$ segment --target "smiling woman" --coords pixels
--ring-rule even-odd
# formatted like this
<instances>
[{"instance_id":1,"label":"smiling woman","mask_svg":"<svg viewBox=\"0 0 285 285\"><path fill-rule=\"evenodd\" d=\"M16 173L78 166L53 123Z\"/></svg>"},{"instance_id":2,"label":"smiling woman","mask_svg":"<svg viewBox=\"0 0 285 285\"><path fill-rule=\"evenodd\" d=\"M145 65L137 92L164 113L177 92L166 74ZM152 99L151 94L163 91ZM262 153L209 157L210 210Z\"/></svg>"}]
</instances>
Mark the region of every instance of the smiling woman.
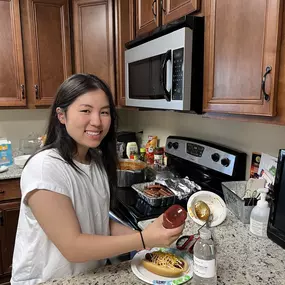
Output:
<instances>
[{"instance_id":1,"label":"smiling woman","mask_svg":"<svg viewBox=\"0 0 285 285\"><path fill-rule=\"evenodd\" d=\"M109 215L110 198L117 181L117 171L116 140L115 136L117 116L109 87L95 75L85 74L75 74L66 80L59 88L52 106L47 131L46 140L42 149L30 158L27 162L22 173L21 182L22 199L13 259L11 285L34 285L48 280L52 278L68 276L88 271L105 264L105 259L138 249L143 247L164 246L171 244L181 233L183 226L173 230L165 230L162 225L161 216L141 233L110 220Z\"/></svg>"}]
</instances>

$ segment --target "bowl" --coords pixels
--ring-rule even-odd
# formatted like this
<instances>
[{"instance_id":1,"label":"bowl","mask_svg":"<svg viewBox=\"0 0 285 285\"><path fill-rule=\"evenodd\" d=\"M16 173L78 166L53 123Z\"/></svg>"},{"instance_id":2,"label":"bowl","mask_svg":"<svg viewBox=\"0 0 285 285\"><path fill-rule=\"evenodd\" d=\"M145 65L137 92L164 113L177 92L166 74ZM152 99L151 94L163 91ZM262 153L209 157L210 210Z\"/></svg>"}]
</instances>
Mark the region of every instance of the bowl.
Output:
<instances>
[{"instance_id":1,"label":"bowl","mask_svg":"<svg viewBox=\"0 0 285 285\"><path fill-rule=\"evenodd\" d=\"M209 191L199 191L190 196L190 197L187 203L187 210L189 214L193 221L200 225L202 225L206 222L201 220L196 216L195 209L195 203L200 200L204 202L209 206L211 213L213 216L212 222L210 222L209 226L212 227L217 226L222 223L225 219L227 214L227 209L225 203L221 197L214 193Z\"/></svg>"},{"instance_id":2,"label":"bowl","mask_svg":"<svg viewBox=\"0 0 285 285\"><path fill-rule=\"evenodd\" d=\"M14 164L21 168L23 168L26 162L29 158L32 155L20 155L22 156L18 156L14 158Z\"/></svg>"}]
</instances>

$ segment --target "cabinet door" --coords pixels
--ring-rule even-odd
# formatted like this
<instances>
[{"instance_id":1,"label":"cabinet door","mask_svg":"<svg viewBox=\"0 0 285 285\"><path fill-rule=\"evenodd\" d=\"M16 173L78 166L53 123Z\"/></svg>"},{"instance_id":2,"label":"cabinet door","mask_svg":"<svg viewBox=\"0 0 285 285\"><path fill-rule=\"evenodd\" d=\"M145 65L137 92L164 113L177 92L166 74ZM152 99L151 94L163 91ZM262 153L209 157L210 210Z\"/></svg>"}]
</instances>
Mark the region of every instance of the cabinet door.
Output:
<instances>
[{"instance_id":1,"label":"cabinet door","mask_svg":"<svg viewBox=\"0 0 285 285\"><path fill-rule=\"evenodd\" d=\"M194 12L200 9L200 1L202 0L161 0L163 1L162 12L162 23L163 25L179 18L186 15Z\"/></svg>"},{"instance_id":2,"label":"cabinet door","mask_svg":"<svg viewBox=\"0 0 285 285\"><path fill-rule=\"evenodd\" d=\"M209 112L214 112L270 116L275 116L275 102L278 73L278 58L280 46L280 41L282 2L281 0L266 0L258 1L236 0L214 0L207 3L205 8L206 20L205 50L204 95L204 111ZM262 81L264 78L264 91L270 96L266 96L262 90ZM267 67L271 68L271 72L264 77Z\"/></svg>"},{"instance_id":3,"label":"cabinet door","mask_svg":"<svg viewBox=\"0 0 285 285\"><path fill-rule=\"evenodd\" d=\"M53 101L56 91L59 86L67 77L71 75L71 63L69 17L69 0L26 0L28 4L28 17L30 33L30 40L32 67L34 105L38 106L45 105L50 105Z\"/></svg>"},{"instance_id":4,"label":"cabinet door","mask_svg":"<svg viewBox=\"0 0 285 285\"><path fill-rule=\"evenodd\" d=\"M125 106L125 58L124 54L125 50L125 43L133 39L134 35L134 31L133 26L134 28L133 5L133 0L123 0L115 2L115 17L116 53L116 104L119 106Z\"/></svg>"},{"instance_id":5,"label":"cabinet door","mask_svg":"<svg viewBox=\"0 0 285 285\"><path fill-rule=\"evenodd\" d=\"M105 81L110 87L114 95L115 88L114 60L114 40L113 13L112 0L73 0L73 19L74 39L75 61L75 73L87 73L94 74Z\"/></svg>"},{"instance_id":6,"label":"cabinet door","mask_svg":"<svg viewBox=\"0 0 285 285\"><path fill-rule=\"evenodd\" d=\"M0 205L0 219L1 235L0 239L1 243L1 257L2 261L3 273L4 274L10 273L12 268L12 260L14 248L16 233L18 221L20 205L20 202L11 202L9 203L5 203Z\"/></svg>"},{"instance_id":7,"label":"cabinet door","mask_svg":"<svg viewBox=\"0 0 285 285\"><path fill-rule=\"evenodd\" d=\"M20 23L19 0L13 0L9 1L5 0L0 0L0 106L26 106L25 92L25 88L24 67L23 58L22 39Z\"/></svg>"},{"instance_id":8,"label":"cabinet door","mask_svg":"<svg viewBox=\"0 0 285 285\"><path fill-rule=\"evenodd\" d=\"M153 30L160 25L160 0L136 0L135 4L136 14L136 36L149 32Z\"/></svg>"}]
</instances>

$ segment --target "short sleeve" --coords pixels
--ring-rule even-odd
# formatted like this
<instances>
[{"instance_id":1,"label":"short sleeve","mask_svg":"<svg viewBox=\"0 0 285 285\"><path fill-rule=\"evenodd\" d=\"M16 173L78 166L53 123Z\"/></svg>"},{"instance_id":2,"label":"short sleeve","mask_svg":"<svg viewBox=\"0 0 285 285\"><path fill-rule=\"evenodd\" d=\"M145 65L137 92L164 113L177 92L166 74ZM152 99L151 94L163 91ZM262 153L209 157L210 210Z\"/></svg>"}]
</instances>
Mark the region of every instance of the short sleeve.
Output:
<instances>
[{"instance_id":1,"label":"short sleeve","mask_svg":"<svg viewBox=\"0 0 285 285\"><path fill-rule=\"evenodd\" d=\"M70 197L70 192L67 190L69 189L65 171L66 164L56 151L46 150L39 153L32 157L25 167L22 173L21 178L21 184L22 200L26 205L26 197L28 193L34 190L39 189L43 189L52 191Z\"/></svg>"}]
</instances>

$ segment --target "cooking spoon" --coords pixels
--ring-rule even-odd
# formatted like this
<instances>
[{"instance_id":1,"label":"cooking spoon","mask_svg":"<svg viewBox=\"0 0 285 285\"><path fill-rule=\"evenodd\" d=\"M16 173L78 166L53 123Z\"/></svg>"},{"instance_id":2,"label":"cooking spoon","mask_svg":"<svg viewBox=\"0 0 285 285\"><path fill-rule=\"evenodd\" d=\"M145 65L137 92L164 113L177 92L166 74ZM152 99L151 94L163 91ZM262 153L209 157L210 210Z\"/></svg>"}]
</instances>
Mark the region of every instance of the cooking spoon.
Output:
<instances>
[{"instance_id":1,"label":"cooking spoon","mask_svg":"<svg viewBox=\"0 0 285 285\"><path fill-rule=\"evenodd\" d=\"M199 200L199 201L196 202L194 208L196 215L200 220L205 221L205 224L203 226L207 224L207 226L209 226L209 222L211 222L213 218L213 216L208 205L204 202Z\"/></svg>"}]
</instances>

